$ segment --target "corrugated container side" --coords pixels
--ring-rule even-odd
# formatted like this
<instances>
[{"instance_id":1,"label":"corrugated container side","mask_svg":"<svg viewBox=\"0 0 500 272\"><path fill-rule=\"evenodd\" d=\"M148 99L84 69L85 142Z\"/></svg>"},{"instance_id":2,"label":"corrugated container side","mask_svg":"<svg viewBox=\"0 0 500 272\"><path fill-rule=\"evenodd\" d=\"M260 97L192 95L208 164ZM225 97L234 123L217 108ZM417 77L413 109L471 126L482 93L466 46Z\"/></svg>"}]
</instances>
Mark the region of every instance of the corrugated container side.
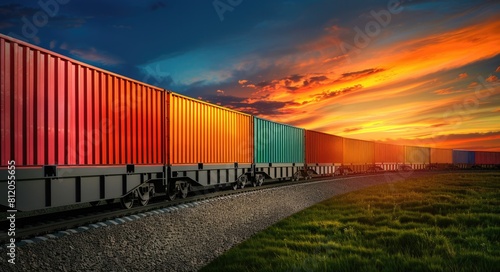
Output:
<instances>
[{"instance_id":1,"label":"corrugated container side","mask_svg":"<svg viewBox=\"0 0 500 272\"><path fill-rule=\"evenodd\" d=\"M164 155L163 130L165 94L163 90L93 67L38 47L1 35L0 40L0 110L1 114L0 135L1 140L0 163L4 167L9 160L16 160L16 166L56 165L60 166L83 165L96 165L153 164L162 163Z\"/></svg>"},{"instance_id":2,"label":"corrugated container side","mask_svg":"<svg viewBox=\"0 0 500 272\"><path fill-rule=\"evenodd\" d=\"M342 163L343 157L342 158L343 142L342 137L314 131L309 130L305 130L306 154L306 164L325 163Z\"/></svg>"},{"instance_id":3,"label":"corrugated container side","mask_svg":"<svg viewBox=\"0 0 500 272\"><path fill-rule=\"evenodd\" d=\"M430 149L427 147L406 146L405 146L405 163L420 164L428 164L430 160Z\"/></svg>"},{"instance_id":4,"label":"corrugated container side","mask_svg":"<svg viewBox=\"0 0 500 272\"><path fill-rule=\"evenodd\" d=\"M453 159L452 158L452 150L450 149L444 149L434 148L430 148L430 163L444 163L449 164L447 163L452 163Z\"/></svg>"},{"instance_id":5,"label":"corrugated container side","mask_svg":"<svg viewBox=\"0 0 500 272\"><path fill-rule=\"evenodd\" d=\"M470 164L474 164L476 163L475 160L475 151L467 151L468 153L468 160Z\"/></svg>"},{"instance_id":6,"label":"corrugated container side","mask_svg":"<svg viewBox=\"0 0 500 272\"><path fill-rule=\"evenodd\" d=\"M476 151L475 154L475 163L478 164L500 164L500 152L492 152L480 151Z\"/></svg>"},{"instance_id":7,"label":"corrugated container side","mask_svg":"<svg viewBox=\"0 0 500 272\"><path fill-rule=\"evenodd\" d=\"M304 163L305 158L304 149L305 144L304 139L305 134L304 129L295 127L266 120L254 116L254 121L255 163Z\"/></svg>"},{"instance_id":8,"label":"corrugated container side","mask_svg":"<svg viewBox=\"0 0 500 272\"><path fill-rule=\"evenodd\" d=\"M400 145L381 143L374 142L374 154L375 160L374 158L375 163L404 163L405 159L405 153L404 146Z\"/></svg>"},{"instance_id":9,"label":"corrugated container side","mask_svg":"<svg viewBox=\"0 0 500 272\"><path fill-rule=\"evenodd\" d=\"M453 163L458 164L474 164L475 162L475 152L473 151L467 151L457 150L453 150Z\"/></svg>"},{"instance_id":10,"label":"corrugated container side","mask_svg":"<svg viewBox=\"0 0 500 272\"><path fill-rule=\"evenodd\" d=\"M173 165L178 164L213 163L252 163L253 149L253 135L252 116L180 95L175 93L169 93L169 134L168 132L170 150L169 163Z\"/></svg>"},{"instance_id":11,"label":"corrugated container side","mask_svg":"<svg viewBox=\"0 0 500 272\"><path fill-rule=\"evenodd\" d=\"M360 140L355 139L343 138L343 164L374 164L374 143L366 141Z\"/></svg>"}]
</instances>

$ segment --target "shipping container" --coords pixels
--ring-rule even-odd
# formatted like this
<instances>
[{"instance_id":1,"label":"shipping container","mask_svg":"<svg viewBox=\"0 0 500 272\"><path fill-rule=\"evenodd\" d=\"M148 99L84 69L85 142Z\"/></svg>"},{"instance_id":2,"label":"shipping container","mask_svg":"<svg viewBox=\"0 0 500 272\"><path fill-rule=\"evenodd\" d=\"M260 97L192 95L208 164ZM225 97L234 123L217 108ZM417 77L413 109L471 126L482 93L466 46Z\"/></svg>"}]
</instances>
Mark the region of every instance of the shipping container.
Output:
<instances>
[{"instance_id":1,"label":"shipping container","mask_svg":"<svg viewBox=\"0 0 500 272\"><path fill-rule=\"evenodd\" d=\"M453 150L453 163L456 164L475 164L475 152L473 151Z\"/></svg>"},{"instance_id":2,"label":"shipping container","mask_svg":"<svg viewBox=\"0 0 500 272\"><path fill-rule=\"evenodd\" d=\"M206 164L223 163L252 163L253 157L253 116L197 100L174 93L169 93L169 129L168 136L170 149L169 160L169 164L173 165L180 164L195 164L202 163Z\"/></svg>"},{"instance_id":3,"label":"shipping container","mask_svg":"<svg viewBox=\"0 0 500 272\"><path fill-rule=\"evenodd\" d=\"M350 164L356 165L367 164L373 164L375 160L374 153L374 143L372 142L362 140L343 138L343 163L347 165Z\"/></svg>"},{"instance_id":4,"label":"shipping container","mask_svg":"<svg viewBox=\"0 0 500 272\"><path fill-rule=\"evenodd\" d=\"M310 174L323 175L321 176L330 175L334 175L335 171L335 164L340 165L342 164L343 156L342 149L343 151L343 138L338 136L328 134L309 130L305 130L305 146L306 162L308 170L313 170Z\"/></svg>"},{"instance_id":5,"label":"shipping container","mask_svg":"<svg viewBox=\"0 0 500 272\"><path fill-rule=\"evenodd\" d=\"M492 152L480 151L476 151L475 154L475 162L476 164L485 165L496 165L500 164L500 152Z\"/></svg>"},{"instance_id":6,"label":"shipping container","mask_svg":"<svg viewBox=\"0 0 500 272\"><path fill-rule=\"evenodd\" d=\"M285 179L292 178L298 171L303 168L305 159L305 134L304 129L274 122L256 117L254 117L254 161L258 175L263 175L267 179Z\"/></svg>"},{"instance_id":7,"label":"shipping container","mask_svg":"<svg viewBox=\"0 0 500 272\"><path fill-rule=\"evenodd\" d=\"M405 151L404 146L392 144L380 143L374 142L374 160L376 164L396 164L405 162Z\"/></svg>"},{"instance_id":8,"label":"shipping container","mask_svg":"<svg viewBox=\"0 0 500 272\"><path fill-rule=\"evenodd\" d=\"M430 149L427 147L409 146L405 146L405 163L410 164L429 164L430 158Z\"/></svg>"},{"instance_id":9,"label":"shipping container","mask_svg":"<svg viewBox=\"0 0 500 272\"><path fill-rule=\"evenodd\" d=\"M430 163L446 164L450 164L453 162L452 149L444 149L434 148L430 148Z\"/></svg>"},{"instance_id":10,"label":"shipping container","mask_svg":"<svg viewBox=\"0 0 500 272\"><path fill-rule=\"evenodd\" d=\"M80 62L50 51L0 34L0 110L1 114L0 129L0 167L6 167L11 160L15 161L17 185L16 190L16 207L21 211L108 199L118 198L141 184L146 174L153 177L162 172L165 156L164 131L166 91ZM4 179L0 177L0 193L6 196ZM6 205L6 198L1 198L2 204Z\"/></svg>"},{"instance_id":11,"label":"shipping container","mask_svg":"<svg viewBox=\"0 0 500 272\"><path fill-rule=\"evenodd\" d=\"M164 119L163 106L165 102L165 94L163 90L87 65L60 55L1 35L0 40L0 56L1 82L0 103L2 119L0 126L1 134L1 166L6 166L9 160L15 160L17 167L30 166L53 165L64 166L144 164L162 164L164 155L162 123Z\"/></svg>"},{"instance_id":12,"label":"shipping container","mask_svg":"<svg viewBox=\"0 0 500 272\"><path fill-rule=\"evenodd\" d=\"M306 145L305 149L306 153L306 162L308 165L313 164L320 164L327 163L332 164L334 163L341 164L343 160L343 139L342 137L314 131L309 130L305 130L305 139Z\"/></svg>"},{"instance_id":13,"label":"shipping container","mask_svg":"<svg viewBox=\"0 0 500 272\"><path fill-rule=\"evenodd\" d=\"M304 129L291 126L270 121L256 117L254 117L254 130L255 136L254 140L255 144L255 163L304 163Z\"/></svg>"}]
</instances>

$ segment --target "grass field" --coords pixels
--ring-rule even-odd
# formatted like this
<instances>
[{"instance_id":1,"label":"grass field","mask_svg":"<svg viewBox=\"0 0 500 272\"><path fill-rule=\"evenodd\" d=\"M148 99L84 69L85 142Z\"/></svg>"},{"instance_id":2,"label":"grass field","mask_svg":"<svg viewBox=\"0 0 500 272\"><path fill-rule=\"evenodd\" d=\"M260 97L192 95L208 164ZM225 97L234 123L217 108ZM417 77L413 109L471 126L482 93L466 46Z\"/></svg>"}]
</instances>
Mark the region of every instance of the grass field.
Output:
<instances>
[{"instance_id":1,"label":"grass field","mask_svg":"<svg viewBox=\"0 0 500 272\"><path fill-rule=\"evenodd\" d=\"M444 174L428 178L412 179L402 182L377 186L346 194L337 196L296 214L276 224L227 252L207 266L201 271L500 271L500 172L491 173L464 173Z\"/></svg>"}]
</instances>

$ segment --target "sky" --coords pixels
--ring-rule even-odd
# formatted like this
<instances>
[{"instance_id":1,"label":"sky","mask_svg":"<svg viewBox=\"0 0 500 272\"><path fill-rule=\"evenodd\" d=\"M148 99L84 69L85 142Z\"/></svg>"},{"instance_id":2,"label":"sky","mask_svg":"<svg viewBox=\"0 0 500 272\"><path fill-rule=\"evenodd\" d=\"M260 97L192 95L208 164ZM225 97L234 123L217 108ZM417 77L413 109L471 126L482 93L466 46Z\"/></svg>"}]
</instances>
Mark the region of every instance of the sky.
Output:
<instances>
[{"instance_id":1,"label":"sky","mask_svg":"<svg viewBox=\"0 0 500 272\"><path fill-rule=\"evenodd\" d=\"M192 97L290 125L351 138L400 144L472 150L500 151L500 1L424 0L345 1L327 0L296 1L292 0L197 0L187 1L153 0L148 1L72 0L8 1L0 0L0 32L104 69L153 85Z\"/></svg>"}]
</instances>

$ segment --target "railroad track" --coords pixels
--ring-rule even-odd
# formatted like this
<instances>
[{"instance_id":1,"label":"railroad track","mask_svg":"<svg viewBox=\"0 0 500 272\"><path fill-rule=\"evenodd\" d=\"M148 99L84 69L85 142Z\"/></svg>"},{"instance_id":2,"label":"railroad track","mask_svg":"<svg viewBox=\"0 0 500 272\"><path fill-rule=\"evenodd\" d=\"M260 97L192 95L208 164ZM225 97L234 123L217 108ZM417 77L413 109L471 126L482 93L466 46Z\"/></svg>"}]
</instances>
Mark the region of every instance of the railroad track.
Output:
<instances>
[{"instance_id":1,"label":"railroad track","mask_svg":"<svg viewBox=\"0 0 500 272\"><path fill-rule=\"evenodd\" d=\"M109 220L137 217L137 215L145 216L153 211L194 203L210 199L268 189L285 186L290 186L313 182L318 182L328 180L343 180L351 178L386 174L387 172L371 173L355 174L346 176L324 177L318 177L311 180L305 180L282 182L271 182L258 187L247 187L237 190L227 190L212 192L204 194L196 194L184 199L178 199L171 201L166 201L162 198L156 199L146 206L139 206L128 209L124 209L117 203L57 212L17 218L16 221L16 242L20 245L24 244L22 241L49 234L65 231L72 230L93 224L102 223L95 227L103 226L102 222L108 222L110 225ZM6 244L10 238L6 232L0 232L0 245ZM5 220L0 221L1 230L7 230L9 221ZM419 171L418 173L436 173L435 171L429 172L423 172ZM87 226L82 228L86 230Z\"/></svg>"}]
</instances>

